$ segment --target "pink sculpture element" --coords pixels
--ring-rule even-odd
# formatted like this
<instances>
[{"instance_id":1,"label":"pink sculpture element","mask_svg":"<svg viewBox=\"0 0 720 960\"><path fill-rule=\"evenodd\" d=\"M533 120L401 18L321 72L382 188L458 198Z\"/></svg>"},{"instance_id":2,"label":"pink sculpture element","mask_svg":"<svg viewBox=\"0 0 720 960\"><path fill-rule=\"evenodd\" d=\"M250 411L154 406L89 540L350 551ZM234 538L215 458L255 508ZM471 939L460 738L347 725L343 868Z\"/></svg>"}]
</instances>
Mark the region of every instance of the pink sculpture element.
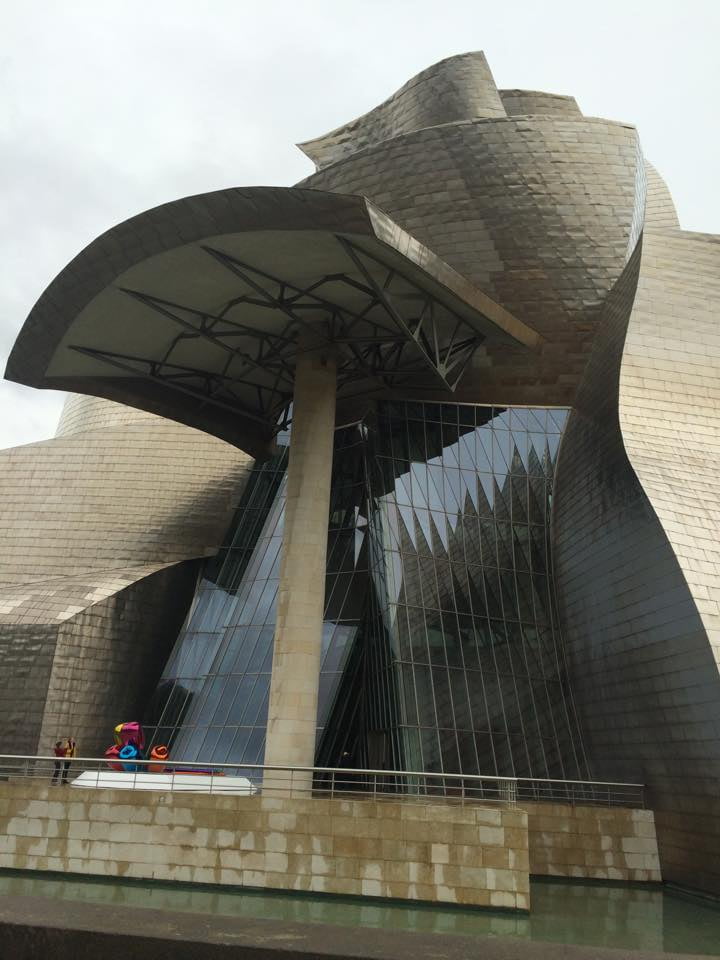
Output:
<instances>
[{"instance_id":1,"label":"pink sculpture element","mask_svg":"<svg viewBox=\"0 0 720 960\"><path fill-rule=\"evenodd\" d=\"M115 743L121 748L126 745L131 744L135 745L141 752L145 747L144 733L141 724L136 721L117 724L114 730L114 735Z\"/></svg>"}]
</instances>

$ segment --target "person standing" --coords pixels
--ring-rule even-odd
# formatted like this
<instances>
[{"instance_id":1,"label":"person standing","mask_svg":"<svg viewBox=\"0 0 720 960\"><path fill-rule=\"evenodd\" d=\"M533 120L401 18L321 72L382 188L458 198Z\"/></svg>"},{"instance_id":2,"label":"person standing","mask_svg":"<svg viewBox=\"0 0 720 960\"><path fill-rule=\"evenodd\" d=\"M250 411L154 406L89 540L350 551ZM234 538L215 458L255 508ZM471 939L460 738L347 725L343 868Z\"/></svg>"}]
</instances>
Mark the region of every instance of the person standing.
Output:
<instances>
[{"instance_id":1,"label":"person standing","mask_svg":"<svg viewBox=\"0 0 720 960\"><path fill-rule=\"evenodd\" d=\"M76 741L71 737L67 737L65 743L66 741L65 759L63 763L62 782L65 786L68 782L68 772L70 767L71 759L76 756Z\"/></svg>"},{"instance_id":2,"label":"person standing","mask_svg":"<svg viewBox=\"0 0 720 960\"><path fill-rule=\"evenodd\" d=\"M55 756L54 767L54 772L52 780L53 785L57 784L60 777L63 765L63 758L65 758L67 749L67 740L59 740L55 742L53 751Z\"/></svg>"}]
</instances>

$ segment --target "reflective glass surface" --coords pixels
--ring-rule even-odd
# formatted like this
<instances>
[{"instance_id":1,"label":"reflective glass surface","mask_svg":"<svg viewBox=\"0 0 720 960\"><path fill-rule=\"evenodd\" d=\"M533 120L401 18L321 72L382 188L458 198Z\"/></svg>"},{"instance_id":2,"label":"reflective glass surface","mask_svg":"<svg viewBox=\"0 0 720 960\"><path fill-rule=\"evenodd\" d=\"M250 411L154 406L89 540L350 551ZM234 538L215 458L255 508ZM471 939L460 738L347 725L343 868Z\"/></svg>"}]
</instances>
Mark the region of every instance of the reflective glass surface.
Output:
<instances>
[{"instance_id":1,"label":"reflective glass surface","mask_svg":"<svg viewBox=\"0 0 720 960\"><path fill-rule=\"evenodd\" d=\"M248 763L263 762L284 512L287 450L285 446L278 455L253 469L226 542L219 555L206 564L185 626L168 662L144 720L152 743L169 743L174 759ZM326 613L323 629L318 724L321 735L364 610L367 575L365 536L368 523L361 509L365 498L365 440L360 425L336 431L328 538L326 589Z\"/></svg>"},{"instance_id":2,"label":"reflective glass surface","mask_svg":"<svg viewBox=\"0 0 720 960\"><path fill-rule=\"evenodd\" d=\"M383 407L371 435L370 480L370 567L379 609L379 628L390 658L390 678L384 682L396 691L395 730L385 731L396 761L406 769L525 776L587 776L578 723L568 687L551 577L549 528L554 467L568 411L555 409L498 408L410 403Z\"/></svg>"},{"instance_id":3,"label":"reflective glass surface","mask_svg":"<svg viewBox=\"0 0 720 960\"><path fill-rule=\"evenodd\" d=\"M364 423L336 430L330 515L317 754L318 764L525 776L587 777L588 773L567 676L554 601L549 535L554 467L568 411L419 403L382 404ZM283 521L285 450L253 471L224 548L205 567L190 614L145 719L154 741L170 743L175 759L259 763L263 756Z\"/></svg>"}]
</instances>

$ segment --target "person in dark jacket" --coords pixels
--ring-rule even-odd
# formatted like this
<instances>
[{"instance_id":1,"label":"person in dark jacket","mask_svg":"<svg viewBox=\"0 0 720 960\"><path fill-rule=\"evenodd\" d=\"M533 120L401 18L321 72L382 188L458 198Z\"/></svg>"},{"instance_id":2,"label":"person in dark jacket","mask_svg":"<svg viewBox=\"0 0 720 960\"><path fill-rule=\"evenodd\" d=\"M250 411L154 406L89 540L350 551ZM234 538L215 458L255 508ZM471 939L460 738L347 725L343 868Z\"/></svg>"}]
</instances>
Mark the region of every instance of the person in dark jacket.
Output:
<instances>
[{"instance_id":1,"label":"person in dark jacket","mask_svg":"<svg viewBox=\"0 0 720 960\"><path fill-rule=\"evenodd\" d=\"M52 784L56 784L58 783L63 766L63 758L65 758L67 749L67 741L63 740L59 740L55 742L53 751L56 758L54 762L54 772L52 780Z\"/></svg>"}]
</instances>

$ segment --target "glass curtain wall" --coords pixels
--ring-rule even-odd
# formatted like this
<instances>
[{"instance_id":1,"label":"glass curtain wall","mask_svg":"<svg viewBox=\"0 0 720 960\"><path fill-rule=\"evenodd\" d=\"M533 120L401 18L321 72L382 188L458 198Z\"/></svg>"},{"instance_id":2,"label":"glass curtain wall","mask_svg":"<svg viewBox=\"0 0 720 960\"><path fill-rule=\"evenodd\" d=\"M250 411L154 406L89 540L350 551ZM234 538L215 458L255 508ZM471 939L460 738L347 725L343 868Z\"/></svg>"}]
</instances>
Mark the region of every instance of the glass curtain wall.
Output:
<instances>
[{"instance_id":1,"label":"glass curtain wall","mask_svg":"<svg viewBox=\"0 0 720 960\"><path fill-rule=\"evenodd\" d=\"M566 671L552 584L549 534L554 466L568 411L418 403L383 404L363 423L336 431L330 515L317 754L319 764L524 776L586 777L588 772ZM188 619L145 719L154 741L170 743L175 759L259 763L263 756L283 521L285 450L253 471L224 548L206 566Z\"/></svg>"},{"instance_id":2,"label":"glass curtain wall","mask_svg":"<svg viewBox=\"0 0 720 960\"><path fill-rule=\"evenodd\" d=\"M220 762L257 763L263 761L285 501L286 446L275 457L253 469L226 542L219 555L206 563L189 616L148 710L144 721L152 743L168 743L174 759ZM367 582L364 434L359 425L336 431L328 538L328 561L326 581L326 611L323 629L318 725L322 734L348 654L363 615Z\"/></svg>"},{"instance_id":3,"label":"glass curtain wall","mask_svg":"<svg viewBox=\"0 0 720 960\"><path fill-rule=\"evenodd\" d=\"M409 403L383 406L373 431L370 482L370 563L372 583L379 610L376 629L389 656L364 687L395 691L396 705L383 708L398 727L384 730L394 763L414 770L544 777L584 777L588 775L577 717L568 685L552 585L549 531L554 467L568 411L556 409L499 408ZM369 713L378 719L376 737L382 737L383 725L378 704Z\"/></svg>"}]
</instances>

